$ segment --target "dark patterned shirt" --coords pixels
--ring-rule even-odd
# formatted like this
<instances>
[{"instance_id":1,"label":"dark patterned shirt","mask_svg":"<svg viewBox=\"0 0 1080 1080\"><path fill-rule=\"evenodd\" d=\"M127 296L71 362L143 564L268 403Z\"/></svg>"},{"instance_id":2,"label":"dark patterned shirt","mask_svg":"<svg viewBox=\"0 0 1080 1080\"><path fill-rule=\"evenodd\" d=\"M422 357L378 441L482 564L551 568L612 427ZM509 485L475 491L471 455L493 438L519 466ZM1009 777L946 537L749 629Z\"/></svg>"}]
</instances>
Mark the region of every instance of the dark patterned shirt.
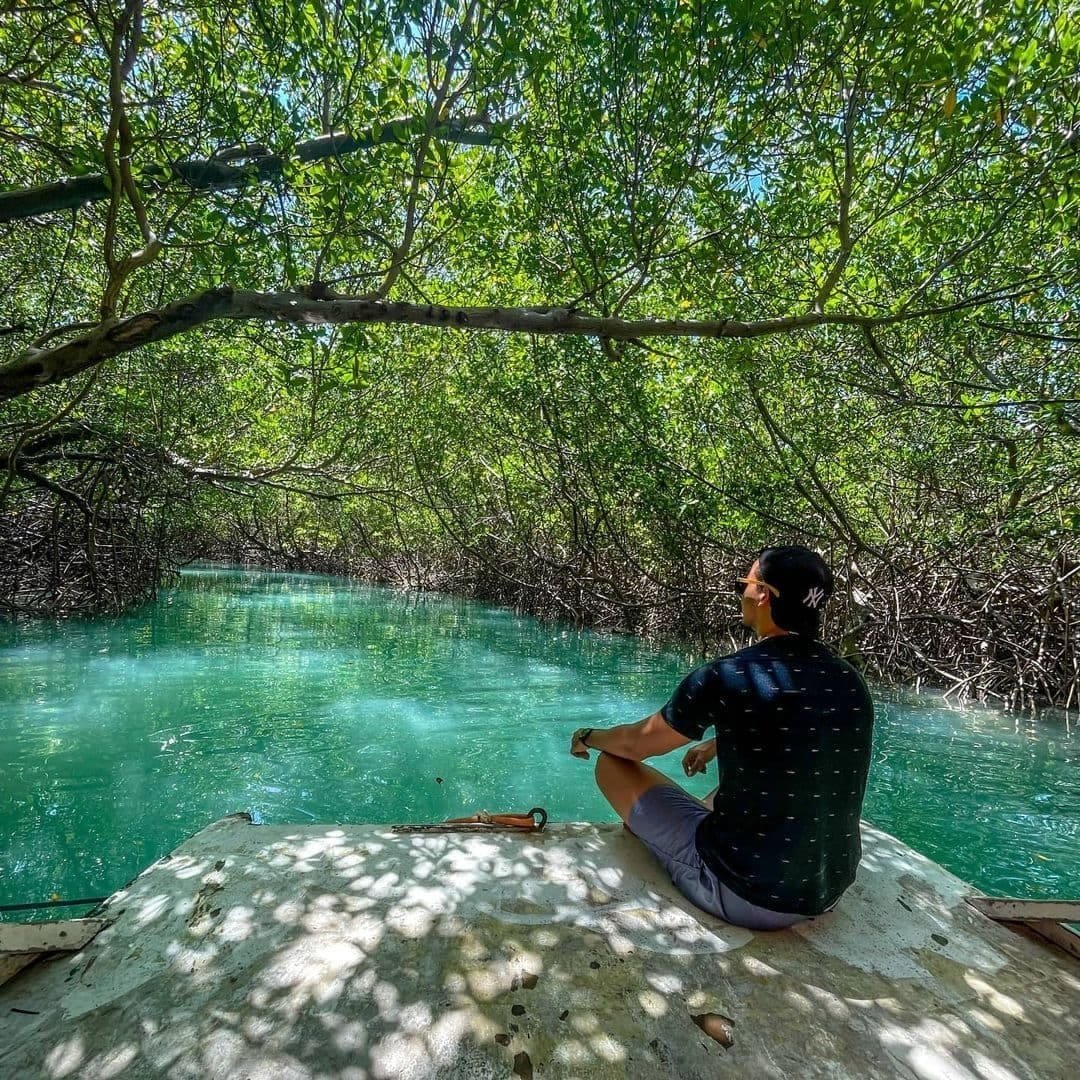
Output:
<instances>
[{"instance_id":1,"label":"dark patterned shirt","mask_svg":"<svg viewBox=\"0 0 1080 1080\"><path fill-rule=\"evenodd\" d=\"M684 679L661 712L672 728L690 739L700 739L715 725L720 778L712 814L700 824L695 838L702 858L728 888L747 901L775 911L814 915L829 908L852 882L861 854L860 815L871 754L873 706L867 687L855 669L820 642L796 634L764 638L753 645L699 667Z\"/></svg>"}]
</instances>

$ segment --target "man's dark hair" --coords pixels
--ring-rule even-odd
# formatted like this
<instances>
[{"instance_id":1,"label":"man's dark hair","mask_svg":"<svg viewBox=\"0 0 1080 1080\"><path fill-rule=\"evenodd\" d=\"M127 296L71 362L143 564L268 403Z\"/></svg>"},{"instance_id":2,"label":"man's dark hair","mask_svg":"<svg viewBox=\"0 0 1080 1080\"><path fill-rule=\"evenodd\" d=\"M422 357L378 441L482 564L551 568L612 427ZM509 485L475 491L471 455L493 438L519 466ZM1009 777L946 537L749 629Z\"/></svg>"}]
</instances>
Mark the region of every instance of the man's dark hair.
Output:
<instances>
[{"instance_id":1,"label":"man's dark hair","mask_svg":"<svg viewBox=\"0 0 1080 1080\"><path fill-rule=\"evenodd\" d=\"M763 548L758 556L759 573L762 579L777 590L780 596L771 596L771 617L778 627L794 633L816 636L820 629L822 610L834 587L833 575L830 568L818 554L803 546L792 545Z\"/></svg>"}]
</instances>

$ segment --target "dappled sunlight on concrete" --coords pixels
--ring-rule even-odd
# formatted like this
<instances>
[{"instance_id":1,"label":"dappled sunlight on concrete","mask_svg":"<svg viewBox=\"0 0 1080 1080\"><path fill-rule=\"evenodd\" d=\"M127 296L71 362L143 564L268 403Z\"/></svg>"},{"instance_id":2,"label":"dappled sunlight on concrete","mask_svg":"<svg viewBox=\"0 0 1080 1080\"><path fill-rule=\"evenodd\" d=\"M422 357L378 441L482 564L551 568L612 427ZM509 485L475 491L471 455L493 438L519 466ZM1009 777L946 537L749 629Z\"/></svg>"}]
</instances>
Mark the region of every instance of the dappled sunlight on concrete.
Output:
<instances>
[{"instance_id":1,"label":"dappled sunlight on concrete","mask_svg":"<svg viewBox=\"0 0 1080 1080\"><path fill-rule=\"evenodd\" d=\"M539 834L395 834L381 827L256 827L237 815L206 828L109 900L106 915L114 923L77 956L37 964L0 990L0 1077L228 1077L318 1080L409 1077L679 1077L903 1077L1043 1080L1066 1075L1067 1046L1080 1032L1080 982L1054 954L989 922L963 902L964 885L887 835L865 828L865 859L857 882L835 912L786 932L754 933L705 914L683 900L640 844L616 826L567 825Z\"/></svg>"}]
</instances>

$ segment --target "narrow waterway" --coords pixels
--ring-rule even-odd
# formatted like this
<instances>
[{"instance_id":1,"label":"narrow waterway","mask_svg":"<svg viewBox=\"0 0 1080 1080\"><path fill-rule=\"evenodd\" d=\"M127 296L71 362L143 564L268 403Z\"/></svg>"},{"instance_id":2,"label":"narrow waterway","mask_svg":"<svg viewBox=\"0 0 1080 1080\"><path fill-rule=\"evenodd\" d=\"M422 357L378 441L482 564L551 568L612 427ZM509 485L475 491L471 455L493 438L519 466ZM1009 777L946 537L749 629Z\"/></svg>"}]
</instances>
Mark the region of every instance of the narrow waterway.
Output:
<instances>
[{"instance_id":1,"label":"narrow waterway","mask_svg":"<svg viewBox=\"0 0 1080 1080\"><path fill-rule=\"evenodd\" d=\"M656 709L698 658L653 648L631 638L576 631L461 600L376 589L333 578L205 568L192 570L157 602L121 619L0 625L0 904L109 893L194 831L228 812L247 809L264 822L419 822L485 809L517 811L544 804L554 820L611 820L612 814L593 786L590 766L566 754L572 728L632 721ZM1060 717L1029 720L987 709L948 709L934 696L878 694L875 753L864 816L987 892L1042 898L1080 896L1080 744L1075 728ZM714 774L685 783L700 795L716 783ZM681 782L680 753L658 763Z\"/></svg>"}]
</instances>

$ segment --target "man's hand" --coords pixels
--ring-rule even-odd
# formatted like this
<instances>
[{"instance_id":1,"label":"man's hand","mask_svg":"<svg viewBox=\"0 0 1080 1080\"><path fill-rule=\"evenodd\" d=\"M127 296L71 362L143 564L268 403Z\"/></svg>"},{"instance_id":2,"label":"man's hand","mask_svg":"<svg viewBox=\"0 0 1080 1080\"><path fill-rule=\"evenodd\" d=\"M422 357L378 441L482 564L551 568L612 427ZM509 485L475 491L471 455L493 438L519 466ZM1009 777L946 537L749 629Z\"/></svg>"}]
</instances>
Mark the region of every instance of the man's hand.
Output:
<instances>
[{"instance_id":1,"label":"man's hand","mask_svg":"<svg viewBox=\"0 0 1080 1080\"><path fill-rule=\"evenodd\" d=\"M573 756L587 760L589 759L588 746L587 748L582 740L593 730L588 728L580 728L575 731L571 738L571 746L570 751Z\"/></svg>"},{"instance_id":2,"label":"man's hand","mask_svg":"<svg viewBox=\"0 0 1080 1080\"><path fill-rule=\"evenodd\" d=\"M571 746L570 751L573 756L587 760L589 759L588 747L584 744L583 740L591 733L592 729L588 728L580 728L575 731L571 738Z\"/></svg>"},{"instance_id":3,"label":"man's hand","mask_svg":"<svg viewBox=\"0 0 1080 1080\"><path fill-rule=\"evenodd\" d=\"M696 774L705 772L707 764L716 758L718 752L715 738L691 747L683 758L683 767L687 776L692 776Z\"/></svg>"}]
</instances>

